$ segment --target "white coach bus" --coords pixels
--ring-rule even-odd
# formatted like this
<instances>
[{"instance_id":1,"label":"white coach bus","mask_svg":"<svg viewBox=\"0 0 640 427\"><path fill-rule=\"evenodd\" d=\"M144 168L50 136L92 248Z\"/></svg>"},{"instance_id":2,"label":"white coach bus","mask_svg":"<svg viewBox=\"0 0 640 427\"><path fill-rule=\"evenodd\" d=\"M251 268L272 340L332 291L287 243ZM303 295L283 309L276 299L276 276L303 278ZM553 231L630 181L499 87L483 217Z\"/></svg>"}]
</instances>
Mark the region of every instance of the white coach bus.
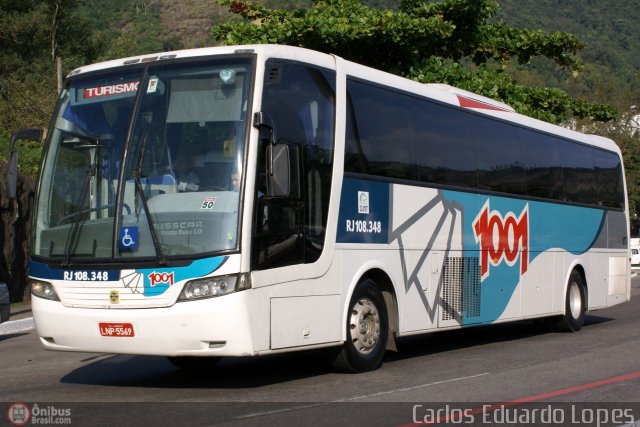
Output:
<instances>
[{"instance_id":1,"label":"white coach bus","mask_svg":"<svg viewBox=\"0 0 640 427\"><path fill-rule=\"evenodd\" d=\"M164 355L180 367L209 365L224 356L247 356L334 346L336 369L358 372L377 368L396 337L514 320L546 318L565 330L580 330L586 310L603 309L630 299L629 226L621 150L609 139L582 134L517 114L506 105L449 86L421 84L311 50L272 45L196 49L129 58L79 68L68 75L51 123L38 187L31 248L30 276L34 319L41 344L49 350Z\"/></svg>"}]
</instances>

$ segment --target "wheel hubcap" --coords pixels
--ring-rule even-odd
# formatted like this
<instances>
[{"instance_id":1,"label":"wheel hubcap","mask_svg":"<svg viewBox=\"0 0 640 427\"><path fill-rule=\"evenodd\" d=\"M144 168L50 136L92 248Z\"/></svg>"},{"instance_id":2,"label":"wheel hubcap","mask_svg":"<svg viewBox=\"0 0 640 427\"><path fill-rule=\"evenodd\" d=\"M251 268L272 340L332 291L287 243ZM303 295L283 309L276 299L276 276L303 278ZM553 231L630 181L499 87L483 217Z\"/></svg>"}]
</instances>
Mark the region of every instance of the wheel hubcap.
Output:
<instances>
[{"instance_id":1,"label":"wheel hubcap","mask_svg":"<svg viewBox=\"0 0 640 427\"><path fill-rule=\"evenodd\" d=\"M365 354L370 353L373 349L378 341L380 334L380 315L378 309L372 301L363 297L356 303L352 309L350 317L350 329L351 341L360 354Z\"/></svg>"},{"instance_id":2,"label":"wheel hubcap","mask_svg":"<svg viewBox=\"0 0 640 427\"><path fill-rule=\"evenodd\" d=\"M579 286L576 282L572 282L570 287L569 294L569 306L571 314L574 319L578 319L580 317L582 309L582 300Z\"/></svg>"}]
</instances>

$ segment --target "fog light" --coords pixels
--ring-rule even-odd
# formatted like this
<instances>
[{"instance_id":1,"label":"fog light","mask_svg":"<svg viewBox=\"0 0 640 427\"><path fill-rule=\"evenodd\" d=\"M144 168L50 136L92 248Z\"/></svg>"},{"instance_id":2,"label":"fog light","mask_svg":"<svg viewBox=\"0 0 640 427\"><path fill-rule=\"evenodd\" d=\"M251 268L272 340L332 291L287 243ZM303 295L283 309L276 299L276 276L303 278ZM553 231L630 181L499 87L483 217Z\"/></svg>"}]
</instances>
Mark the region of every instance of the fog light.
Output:
<instances>
[{"instance_id":1,"label":"fog light","mask_svg":"<svg viewBox=\"0 0 640 427\"><path fill-rule=\"evenodd\" d=\"M31 293L38 297L55 301L59 301L59 297L58 297L52 284L47 282L42 281L33 279L31 279Z\"/></svg>"}]
</instances>

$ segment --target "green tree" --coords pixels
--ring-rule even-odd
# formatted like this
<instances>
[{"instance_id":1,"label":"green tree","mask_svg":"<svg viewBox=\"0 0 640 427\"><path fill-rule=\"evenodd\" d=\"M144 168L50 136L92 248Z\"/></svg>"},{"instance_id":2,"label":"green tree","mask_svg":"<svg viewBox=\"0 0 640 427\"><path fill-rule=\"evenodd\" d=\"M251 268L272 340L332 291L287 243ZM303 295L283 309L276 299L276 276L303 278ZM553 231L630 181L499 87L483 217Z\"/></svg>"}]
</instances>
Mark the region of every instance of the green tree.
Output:
<instances>
[{"instance_id":1,"label":"green tree","mask_svg":"<svg viewBox=\"0 0 640 427\"><path fill-rule=\"evenodd\" d=\"M520 84L508 74L509 64L515 60L520 64L526 64L536 57L546 57L567 73L576 75L582 66L576 55L582 46L575 36L561 32L545 33L541 31L514 28L502 22L492 22L499 8L496 0L445 0L437 2L422 0L401 0L398 10L371 8L359 0L317 0L307 9L270 9L259 3L233 0L219 0L221 4L241 18L215 26L212 31L216 39L226 44L275 43L306 47L324 52L337 54L347 59L420 81L446 83L500 100L513 106L518 112L555 123L560 123L574 117L606 121L614 119L617 114L613 107L572 98L564 91L556 88L532 87Z\"/></svg>"},{"instance_id":2,"label":"green tree","mask_svg":"<svg viewBox=\"0 0 640 427\"><path fill-rule=\"evenodd\" d=\"M55 57L61 57L67 71L81 64L94 60L101 48L101 44L90 36L91 30L86 21L75 13L80 0L22 0L18 2L5 0L0 0L0 55L3 59L0 63L0 133L7 135L17 128L36 125L45 127L48 122L57 91Z\"/></svg>"}]
</instances>

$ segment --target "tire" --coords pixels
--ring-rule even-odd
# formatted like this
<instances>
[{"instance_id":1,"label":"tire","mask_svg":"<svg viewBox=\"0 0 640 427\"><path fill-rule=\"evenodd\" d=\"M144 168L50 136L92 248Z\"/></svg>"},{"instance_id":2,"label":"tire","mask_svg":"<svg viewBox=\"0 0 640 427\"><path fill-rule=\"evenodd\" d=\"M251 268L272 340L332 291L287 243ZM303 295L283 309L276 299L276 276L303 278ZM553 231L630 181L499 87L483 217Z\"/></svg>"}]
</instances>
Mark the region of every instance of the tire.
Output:
<instances>
[{"instance_id":1,"label":"tire","mask_svg":"<svg viewBox=\"0 0 640 427\"><path fill-rule=\"evenodd\" d=\"M370 279L366 279L357 284L349 304L349 311L346 323L346 340L333 362L334 369L343 372L357 373L375 370L380 366L385 353L388 336L388 316L384 299L375 282Z\"/></svg>"},{"instance_id":2,"label":"tire","mask_svg":"<svg viewBox=\"0 0 640 427\"><path fill-rule=\"evenodd\" d=\"M583 327L586 307L585 286L582 276L578 271L574 270L570 276L565 299L565 314L558 321L555 326L555 330L567 332L577 332Z\"/></svg>"},{"instance_id":3,"label":"tire","mask_svg":"<svg viewBox=\"0 0 640 427\"><path fill-rule=\"evenodd\" d=\"M221 359L221 357L211 357L189 356L174 356L170 357L167 357L168 361L178 368L188 371L206 371L211 369L216 366Z\"/></svg>"}]
</instances>

